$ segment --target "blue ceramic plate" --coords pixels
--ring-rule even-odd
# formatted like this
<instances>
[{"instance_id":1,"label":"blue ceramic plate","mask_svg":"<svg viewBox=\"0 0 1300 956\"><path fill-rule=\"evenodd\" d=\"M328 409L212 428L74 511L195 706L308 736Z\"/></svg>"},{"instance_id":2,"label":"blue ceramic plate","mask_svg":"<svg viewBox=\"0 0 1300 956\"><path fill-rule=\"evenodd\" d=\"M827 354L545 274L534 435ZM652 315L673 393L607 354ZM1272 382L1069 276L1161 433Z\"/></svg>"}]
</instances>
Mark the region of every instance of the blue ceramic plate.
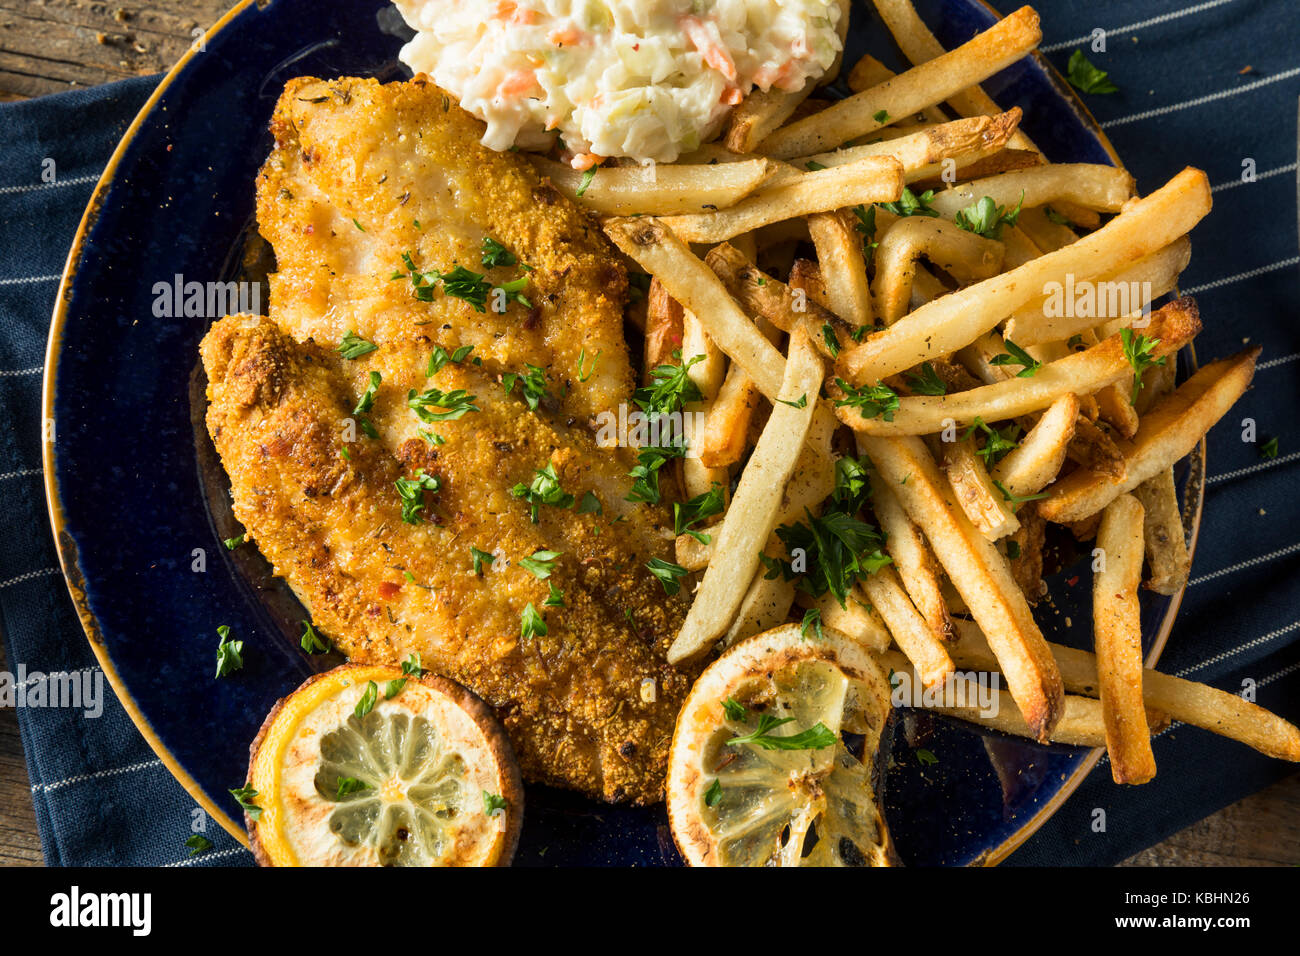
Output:
<instances>
[{"instance_id":1,"label":"blue ceramic plate","mask_svg":"<svg viewBox=\"0 0 1300 956\"><path fill-rule=\"evenodd\" d=\"M229 789L244 783L249 741L274 703L316 670L337 662L309 658L296 647L302 610L252 548L227 552L220 542L239 530L230 513L226 485L202 425L202 384L196 349L211 319L155 316L156 283L227 280L238 274L253 216L255 174L271 147L267 121L284 82L297 75L403 77L396 58L404 31L386 0L274 0L263 5L245 0L170 72L120 144L90 204L70 256L52 328L45 379L44 414L56 422L56 443L46 446L49 505L68 585L94 649L128 711L168 767L215 819L243 840ZM996 863L1027 837L1070 793L1098 756L1089 750L1031 745L917 714L901 720L886 787L888 819L901 856L909 864ZM559 791L532 787L518 864L674 864L678 862L662 809L611 808ZM1021 106L1026 131L1055 160L1111 162L1112 151L1086 112L1043 60L1027 59L990 80L985 87L1003 107ZM1081 563L1051 580L1057 612L1040 615L1050 638L1073 644L1088 642L1088 575ZM942 42L950 48L991 25L996 15L977 0L931 0L920 7ZM864 4L855 4L849 62L868 50L895 67L903 67L886 32ZM217 624L230 624L251 650L237 679L211 681ZM1179 602L1150 599L1142 617L1149 660L1159 653ZM1193 533L1200 508L1199 481L1191 480L1187 511ZM923 766L911 748L924 746L939 762Z\"/></svg>"}]
</instances>

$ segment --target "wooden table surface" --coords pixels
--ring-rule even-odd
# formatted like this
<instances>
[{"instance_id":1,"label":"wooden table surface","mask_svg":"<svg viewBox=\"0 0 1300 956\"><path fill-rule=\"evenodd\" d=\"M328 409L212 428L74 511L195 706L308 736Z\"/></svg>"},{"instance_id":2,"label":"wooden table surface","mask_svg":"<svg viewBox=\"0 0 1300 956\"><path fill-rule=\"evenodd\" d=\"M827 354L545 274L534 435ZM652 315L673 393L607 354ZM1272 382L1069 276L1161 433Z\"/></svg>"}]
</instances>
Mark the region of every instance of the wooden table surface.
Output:
<instances>
[{"instance_id":1,"label":"wooden table surface","mask_svg":"<svg viewBox=\"0 0 1300 956\"><path fill-rule=\"evenodd\" d=\"M212 25L232 4L232 0L178 0L116 3L93 0L0 0L0 100L22 99L164 70L178 59L194 38L194 30ZM1299 773L1196 824L1126 861L1123 865L1294 865L1300 863L1300 777ZM0 865L41 865L42 858L15 712L0 708Z\"/></svg>"}]
</instances>

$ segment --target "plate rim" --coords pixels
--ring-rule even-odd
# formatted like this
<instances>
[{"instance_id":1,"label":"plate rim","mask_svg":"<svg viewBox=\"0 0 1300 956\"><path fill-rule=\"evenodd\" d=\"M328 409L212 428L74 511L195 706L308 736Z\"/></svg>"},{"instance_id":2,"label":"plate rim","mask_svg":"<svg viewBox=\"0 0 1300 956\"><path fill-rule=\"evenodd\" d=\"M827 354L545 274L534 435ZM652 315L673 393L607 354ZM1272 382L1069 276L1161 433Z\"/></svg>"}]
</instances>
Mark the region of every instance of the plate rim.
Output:
<instances>
[{"instance_id":1,"label":"plate rim","mask_svg":"<svg viewBox=\"0 0 1300 956\"><path fill-rule=\"evenodd\" d=\"M204 811L246 849L250 844L244 827L216 804L161 740L118 673L104 643L100 626L89 605L74 539L67 530L61 491L56 475L56 446L53 440L42 439L43 482L48 513L62 577L89 645L123 709L167 770ZM128 148L164 94L206 44L250 6L263 6L265 0L240 0L191 45L164 76L129 124L99 177L77 227L57 288L44 361L40 408L42 422L53 422L57 371L75 281L87 239ZM1015 831L968 865L996 866L1032 836L1071 797L1099 761L1105 748L1093 748L1052 797ZM1123 161L1090 111L1041 52L1036 48L1030 55L1043 70L1063 102L1075 111L1117 167L1124 168ZM1187 583L1171 599L1144 665L1149 667L1156 665L1177 620ZM1187 510L1191 520L1187 528L1189 559L1195 555L1203 512L1205 483L1199 479L1192 490L1195 506ZM1203 437L1189 457L1199 461L1201 475L1205 475L1206 443ZM1003 16L986 0L973 0L1000 20ZM1191 344L1187 348L1194 368L1197 360Z\"/></svg>"}]
</instances>

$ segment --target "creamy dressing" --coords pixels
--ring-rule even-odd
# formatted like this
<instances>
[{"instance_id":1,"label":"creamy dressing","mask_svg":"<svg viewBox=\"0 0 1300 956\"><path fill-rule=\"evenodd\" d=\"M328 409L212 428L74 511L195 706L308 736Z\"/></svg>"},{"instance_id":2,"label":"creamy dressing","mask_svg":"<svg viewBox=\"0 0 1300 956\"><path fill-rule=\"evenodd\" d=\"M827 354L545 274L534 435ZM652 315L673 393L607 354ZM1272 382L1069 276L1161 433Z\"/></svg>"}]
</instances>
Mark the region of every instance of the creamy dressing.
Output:
<instances>
[{"instance_id":1,"label":"creamy dressing","mask_svg":"<svg viewBox=\"0 0 1300 956\"><path fill-rule=\"evenodd\" d=\"M464 108L488 123L482 143L498 151L511 148L548 149L559 135L570 163L583 170L611 156L669 163L714 135L729 110L753 88L795 90L826 72L842 47L836 28L841 12L838 0L394 0L416 35L401 51L401 60L459 98Z\"/></svg>"}]
</instances>

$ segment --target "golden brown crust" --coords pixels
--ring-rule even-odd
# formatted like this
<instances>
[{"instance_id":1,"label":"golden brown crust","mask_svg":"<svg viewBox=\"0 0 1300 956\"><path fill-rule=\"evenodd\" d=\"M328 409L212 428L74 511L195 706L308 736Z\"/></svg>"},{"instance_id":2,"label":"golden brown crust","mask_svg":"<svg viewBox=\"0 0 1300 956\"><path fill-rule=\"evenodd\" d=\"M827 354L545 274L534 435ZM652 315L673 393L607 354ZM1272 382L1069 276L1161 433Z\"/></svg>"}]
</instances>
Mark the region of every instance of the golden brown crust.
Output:
<instances>
[{"instance_id":1,"label":"golden brown crust","mask_svg":"<svg viewBox=\"0 0 1300 956\"><path fill-rule=\"evenodd\" d=\"M231 480L235 513L261 551L311 609L315 624L356 662L394 662L418 651L425 667L464 683L494 707L511 736L526 778L572 788L612 801L652 802L660 799L673 720L690 682L688 673L666 665L664 653L685 614L685 596L668 597L644 566L653 556L672 561L673 533L666 508L628 504L630 450L597 448L589 420L631 399L632 377L622 331L623 267L585 213L540 180L528 164L478 145L482 127L429 83L299 79L289 83L271 124L277 144L259 180L259 228L277 253L269 319L236 315L215 324L201 346L209 381L208 427ZM480 264L482 238L491 235L528 266L530 309L513 303L503 315L436 291L428 302L415 297L409 278L392 279L408 249L420 270L464 265L498 283L515 277L519 267L487 269ZM598 496L603 516L542 505L534 525L527 504L510 494L550 462L567 493ZM424 425L407 406L408 391L466 389L478 407L457 420ZM441 480L417 524L405 523L394 482L423 468ZM544 370L548 395L535 412L499 381L529 364ZM539 549L562 551L551 580L564 591L565 607L545 607L550 588L516 563ZM433 346L474 345L474 359L424 375ZM374 371L382 378L368 417L379 437L365 438L353 409ZM343 360L335 347L349 329L379 346L356 360ZM546 619L548 635L521 639L520 616L530 602ZM500 555L499 569L472 570L470 547ZM438 433L445 444L428 444L417 429ZM655 682L655 701L643 701L642 684Z\"/></svg>"}]
</instances>

